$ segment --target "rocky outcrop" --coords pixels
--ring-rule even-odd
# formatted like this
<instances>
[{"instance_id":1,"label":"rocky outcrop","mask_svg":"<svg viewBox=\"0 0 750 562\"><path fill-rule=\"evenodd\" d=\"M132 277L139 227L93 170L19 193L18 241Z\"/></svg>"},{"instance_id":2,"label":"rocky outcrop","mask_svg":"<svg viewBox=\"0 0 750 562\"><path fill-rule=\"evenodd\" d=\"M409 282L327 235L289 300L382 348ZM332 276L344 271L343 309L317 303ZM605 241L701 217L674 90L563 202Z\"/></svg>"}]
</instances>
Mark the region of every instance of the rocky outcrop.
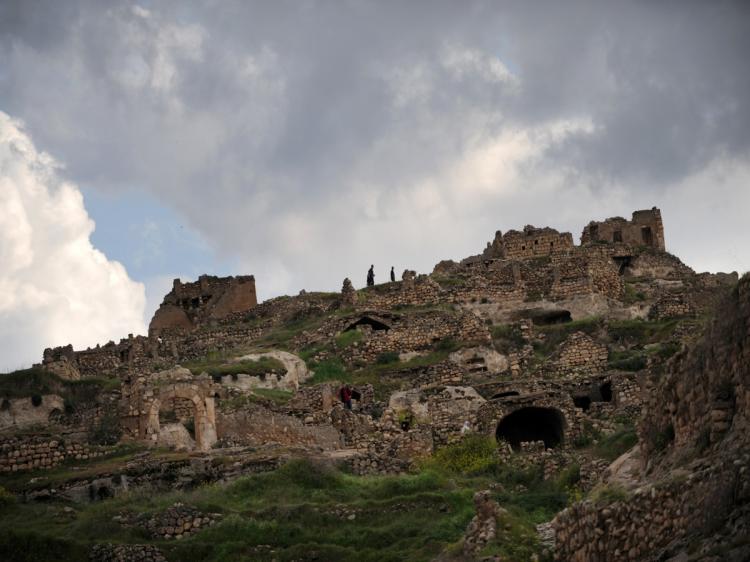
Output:
<instances>
[{"instance_id":1,"label":"rocky outcrop","mask_svg":"<svg viewBox=\"0 0 750 562\"><path fill-rule=\"evenodd\" d=\"M484 490L475 493L474 498L474 503L476 514L470 522L465 534L463 546L463 551L465 555L477 555L486 545L495 540L497 533L498 517L507 512L496 503L493 499L489 490Z\"/></svg>"},{"instance_id":2,"label":"rocky outcrop","mask_svg":"<svg viewBox=\"0 0 750 562\"><path fill-rule=\"evenodd\" d=\"M251 377L247 380L248 388L279 388L287 390L294 390L298 389L300 384L308 379L311 375L305 363L298 355L284 351L274 350L266 352L250 354L239 357L234 360L235 362L250 361L256 361L263 358L269 358L277 360L283 364L286 373L276 379L269 377Z\"/></svg>"},{"instance_id":3,"label":"rocky outcrop","mask_svg":"<svg viewBox=\"0 0 750 562\"><path fill-rule=\"evenodd\" d=\"M749 543L737 539L750 533L750 389L750 275L745 275L720 306L701 340L678 353L668 364L667 372L650 382L645 410L639 429L644 476L632 492L625 491L619 478L627 464L632 477L632 462L626 459L610 469L612 480L593 497L599 500L582 502L562 512L553 522L557 532L556 559L565 561L654 560L747 560L750 553Z\"/></svg>"}]
</instances>

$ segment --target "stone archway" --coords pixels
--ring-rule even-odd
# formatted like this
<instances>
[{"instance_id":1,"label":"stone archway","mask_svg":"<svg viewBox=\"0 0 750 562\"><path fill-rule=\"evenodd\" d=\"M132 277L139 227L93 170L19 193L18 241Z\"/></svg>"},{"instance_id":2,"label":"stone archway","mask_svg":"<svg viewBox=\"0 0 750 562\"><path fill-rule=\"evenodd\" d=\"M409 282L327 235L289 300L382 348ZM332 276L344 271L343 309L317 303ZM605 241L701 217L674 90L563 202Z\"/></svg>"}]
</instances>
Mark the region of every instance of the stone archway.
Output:
<instances>
[{"instance_id":1,"label":"stone archway","mask_svg":"<svg viewBox=\"0 0 750 562\"><path fill-rule=\"evenodd\" d=\"M214 401L213 395L204 392L200 386L187 383L179 383L166 386L159 389L158 394L151 402L150 406L147 410L144 437L156 441L160 432L160 425L159 414L162 404L179 399L189 400L193 405L194 409L193 416L196 448L202 451L210 450L212 446L217 440L217 436Z\"/></svg>"},{"instance_id":2,"label":"stone archway","mask_svg":"<svg viewBox=\"0 0 750 562\"><path fill-rule=\"evenodd\" d=\"M508 442L514 450L519 450L522 442L543 441L546 448L553 448L564 443L565 419L562 413L555 408L531 406L527 406L516 410L502 418L496 427L496 440Z\"/></svg>"}]
</instances>

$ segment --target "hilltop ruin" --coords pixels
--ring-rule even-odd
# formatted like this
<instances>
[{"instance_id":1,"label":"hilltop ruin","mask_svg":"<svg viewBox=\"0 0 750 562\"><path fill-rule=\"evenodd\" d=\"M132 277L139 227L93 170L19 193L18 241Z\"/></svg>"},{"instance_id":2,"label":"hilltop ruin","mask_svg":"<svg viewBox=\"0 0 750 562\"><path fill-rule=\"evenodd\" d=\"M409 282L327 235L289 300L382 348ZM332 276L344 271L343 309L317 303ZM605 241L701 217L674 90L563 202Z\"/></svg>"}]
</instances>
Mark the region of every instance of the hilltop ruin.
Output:
<instances>
[{"instance_id":1,"label":"hilltop ruin","mask_svg":"<svg viewBox=\"0 0 750 562\"><path fill-rule=\"evenodd\" d=\"M639 488L627 503L607 509L593 501L576 504L555 519L559 560L645 560L667 551L679 553L689 532L704 540L724 523L696 524L686 513L711 507L707 499L693 505L681 486L649 487L651 475L667 478L678 463L678 449L700 441L701 472L687 488L706 498L713 491L739 485L735 502L747 508L747 478L741 470L727 469L746 457L744 428L748 413L748 340L747 281L736 274L698 274L667 251L660 210L634 211L631 221L618 217L585 225L578 246L570 233L530 226L497 234L480 255L438 263L429 275L405 270L402 280L357 290L347 278L339 293L309 293L257 302L254 277L200 277L195 283L176 281L150 323L148 334L77 351L68 346L45 350L38 370L56 375L46 392L2 397L0 471L12 473L51 468L72 457L96 458L118 441L232 458L232 463L207 464L184 477L209 482L277 468L291 446L341 460L353 474L401 474L414 469L418 461L464 439L467 428L496 442L498 462L517 467L537 467L548 480L574 465L580 472L579 491L585 495L623 476L623 469L591 454L591 444L623 430L640 443L622 463L638 467ZM124 480L115 473L87 484L105 498L122 493ZM647 521L653 512L670 523L638 526L636 540L627 529L632 511ZM129 485L169 486L159 475L132 472ZM46 490L51 497L78 498L81 481ZM88 381L101 390L86 400L74 399L73 388ZM62 449L58 440L26 433L35 426L75 444ZM499 516L486 493L477 504L490 520ZM351 384L353 409L342 404L339 392L342 384ZM700 338L718 302L725 314ZM282 452L257 458L248 451L272 445ZM112 431L112 440L93 439L104 423ZM738 513L734 505L718 499L723 514ZM465 544L477 544L471 530ZM168 462L160 470L163 475L172 471ZM481 517L470 529L481 529Z\"/></svg>"}]
</instances>

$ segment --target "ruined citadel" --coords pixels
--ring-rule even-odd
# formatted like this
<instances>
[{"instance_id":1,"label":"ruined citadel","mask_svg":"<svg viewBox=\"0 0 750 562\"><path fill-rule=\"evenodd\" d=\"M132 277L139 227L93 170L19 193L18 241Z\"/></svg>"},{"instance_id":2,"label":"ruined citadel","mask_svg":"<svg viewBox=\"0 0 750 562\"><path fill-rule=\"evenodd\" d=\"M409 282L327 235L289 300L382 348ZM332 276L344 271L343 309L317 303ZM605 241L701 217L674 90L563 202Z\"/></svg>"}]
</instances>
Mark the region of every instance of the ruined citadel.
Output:
<instances>
[{"instance_id":1,"label":"ruined citadel","mask_svg":"<svg viewBox=\"0 0 750 562\"><path fill-rule=\"evenodd\" d=\"M562 561L669 560L750 560L750 545L736 540L750 531L750 432L750 278L729 274L697 273L667 251L661 213L657 208L586 224L576 246L571 233L531 226L496 234L481 253L458 261L440 261L429 275L406 270L399 281L356 290L348 278L338 293L304 293L257 302L254 276L220 278L206 275L189 284L177 279L151 321L148 333L80 351L66 346L47 350L33 372L51 373L57 383L26 395L16 392L0 397L0 475L39 474L75 462L95 463L126 442L142 448L142 462L72 476L51 486L19 484L13 490L22 501L103 501L140 487L163 490L269 472L301 454L329 460L355 475L408 474L425 459L471 435L486 435L496 442L498 463L537 469L550 480L574 464L581 472L576 488L582 496L540 529L540 556ZM458 559L473 560L499 536L503 510L488 489L475 495L476 513L465 533ZM162 560L158 545L96 545L91 560ZM629 426L638 442L614 462L590 455L587 446ZM144 528L160 541L198 533L203 515L178 506L166 518L188 511L192 527L178 532L156 516ZM592 491L615 488L624 495L603 504ZM349 410L339 397L342 384L350 383L354 399ZM166 448L184 456L159 458L155 453ZM81 398L81 387L95 390ZM207 516L205 526L221 519Z\"/></svg>"}]
</instances>

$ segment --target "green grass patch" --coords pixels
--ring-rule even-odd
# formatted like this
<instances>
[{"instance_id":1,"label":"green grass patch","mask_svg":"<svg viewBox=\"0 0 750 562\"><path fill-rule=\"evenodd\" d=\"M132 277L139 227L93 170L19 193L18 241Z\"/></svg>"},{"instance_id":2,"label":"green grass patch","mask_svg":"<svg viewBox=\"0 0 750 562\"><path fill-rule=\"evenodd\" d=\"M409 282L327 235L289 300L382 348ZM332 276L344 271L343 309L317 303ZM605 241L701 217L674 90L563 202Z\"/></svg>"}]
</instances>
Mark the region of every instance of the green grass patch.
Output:
<instances>
[{"instance_id":1,"label":"green grass patch","mask_svg":"<svg viewBox=\"0 0 750 562\"><path fill-rule=\"evenodd\" d=\"M498 466L497 443L493 438L482 435L468 435L455 444L440 448L428 462L428 466L437 466L451 473L465 475L473 475L484 474L494 471Z\"/></svg>"},{"instance_id":2,"label":"green grass patch","mask_svg":"<svg viewBox=\"0 0 750 562\"><path fill-rule=\"evenodd\" d=\"M337 348L342 349L346 348L363 339L363 333L359 330L355 329L342 332L335 339L335 343Z\"/></svg>"},{"instance_id":3,"label":"green grass patch","mask_svg":"<svg viewBox=\"0 0 750 562\"><path fill-rule=\"evenodd\" d=\"M630 283L625 283L624 288L624 292L622 300L624 304L634 304L638 302L642 302L646 300L646 296L643 292L639 291Z\"/></svg>"},{"instance_id":4,"label":"green grass patch","mask_svg":"<svg viewBox=\"0 0 750 562\"><path fill-rule=\"evenodd\" d=\"M330 315L322 314L318 314L289 320L271 328L261 337L255 343L260 346L267 348L273 348L291 351L291 343L294 338L306 331L311 331L319 328Z\"/></svg>"},{"instance_id":5,"label":"green grass patch","mask_svg":"<svg viewBox=\"0 0 750 562\"><path fill-rule=\"evenodd\" d=\"M647 357L645 351L635 350L626 350L622 351L610 352L608 360L608 366L610 369L614 369L633 372L639 371L646 368L647 364Z\"/></svg>"},{"instance_id":6,"label":"green grass patch","mask_svg":"<svg viewBox=\"0 0 750 562\"><path fill-rule=\"evenodd\" d=\"M313 376L308 379L305 383L307 385L312 385L330 381L351 382L352 380L351 374L347 371L342 361L336 357L318 362L309 362L308 367L313 370Z\"/></svg>"},{"instance_id":7,"label":"green grass patch","mask_svg":"<svg viewBox=\"0 0 750 562\"><path fill-rule=\"evenodd\" d=\"M624 488L615 484L607 484L605 485L600 485L594 488L589 496L591 500L600 505L607 505L621 501L625 501L628 499L628 495Z\"/></svg>"},{"instance_id":8,"label":"green grass patch","mask_svg":"<svg viewBox=\"0 0 750 562\"><path fill-rule=\"evenodd\" d=\"M400 361L398 352L383 352L377 356L375 361L377 365L391 365Z\"/></svg>"},{"instance_id":9,"label":"green grass patch","mask_svg":"<svg viewBox=\"0 0 750 562\"><path fill-rule=\"evenodd\" d=\"M663 342L671 338L681 319L671 318L668 319L652 321L639 319L629 320L611 321L608 326L608 332L612 340L620 343L633 345Z\"/></svg>"},{"instance_id":10,"label":"green grass patch","mask_svg":"<svg viewBox=\"0 0 750 562\"><path fill-rule=\"evenodd\" d=\"M495 348L501 353L507 353L515 349L521 348L525 342L521 331L517 325L505 324L497 325L491 327L491 335Z\"/></svg>"},{"instance_id":11,"label":"green grass patch","mask_svg":"<svg viewBox=\"0 0 750 562\"><path fill-rule=\"evenodd\" d=\"M254 395L270 400L280 405L288 402L294 394L292 391L281 389L275 389L257 388L252 391Z\"/></svg>"},{"instance_id":12,"label":"green grass patch","mask_svg":"<svg viewBox=\"0 0 750 562\"><path fill-rule=\"evenodd\" d=\"M558 481L542 482L540 470L525 471L497 465L491 474L468 476L463 471L475 472L467 458L489 459L491 440L472 439L454 446L453 459L461 459L456 465L430 467L412 475L360 477L342 473L329 465L309 460L293 460L275 471L244 477L227 484L205 485L190 491L174 491L156 494L151 490L137 490L98 503L73 505L74 515L61 511L65 504L56 502L24 504L13 502L0 509L0 555L9 560L61 561L86 560L94 542L157 544L170 561L188 560L210 562L247 559L366 561L434 560L444 549L457 545L474 513L473 493L497 481L507 490L496 497L509 512L500 519L498 539L488 546L488 550L514 560L527 560L541 551L533 524L547 519L567 503L562 486ZM112 518L125 511L148 518L179 501L208 513L219 512L225 515L220 523L180 541L152 541L140 527L123 527ZM515 486L523 487L521 494L510 491ZM484 460L475 465L482 471Z\"/></svg>"},{"instance_id":13,"label":"green grass patch","mask_svg":"<svg viewBox=\"0 0 750 562\"><path fill-rule=\"evenodd\" d=\"M618 430L614 433L601 437L592 452L598 457L609 461L613 461L636 445L638 441L637 433L633 427L627 427Z\"/></svg>"}]
</instances>

